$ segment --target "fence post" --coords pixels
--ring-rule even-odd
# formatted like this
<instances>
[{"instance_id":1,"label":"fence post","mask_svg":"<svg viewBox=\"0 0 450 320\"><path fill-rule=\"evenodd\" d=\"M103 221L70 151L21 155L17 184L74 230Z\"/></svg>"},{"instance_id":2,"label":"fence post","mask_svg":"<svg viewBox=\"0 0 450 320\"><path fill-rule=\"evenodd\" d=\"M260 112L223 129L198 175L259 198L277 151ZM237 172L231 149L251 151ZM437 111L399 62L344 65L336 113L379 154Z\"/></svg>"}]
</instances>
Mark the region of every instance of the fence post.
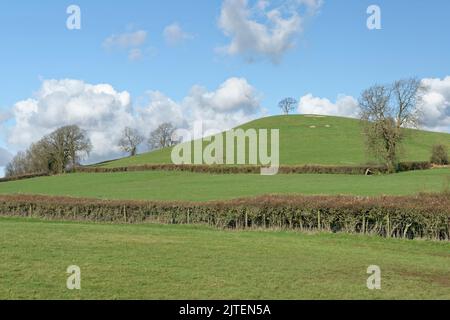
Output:
<instances>
[{"instance_id":1,"label":"fence post","mask_svg":"<svg viewBox=\"0 0 450 320\"><path fill-rule=\"evenodd\" d=\"M317 219L318 225L318 230L321 231L321 219L320 210L318 210L318 215Z\"/></svg>"},{"instance_id":2,"label":"fence post","mask_svg":"<svg viewBox=\"0 0 450 320\"><path fill-rule=\"evenodd\" d=\"M389 213L388 213L386 218L387 220L387 237L390 237L391 236L390 227L390 220Z\"/></svg>"},{"instance_id":3,"label":"fence post","mask_svg":"<svg viewBox=\"0 0 450 320\"><path fill-rule=\"evenodd\" d=\"M244 228L245 230L248 226L248 214L246 210L245 211L245 220L244 224L245 222Z\"/></svg>"},{"instance_id":4,"label":"fence post","mask_svg":"<svg viewBox=\"0 0 450 320\"><path fill-rule=\"evenodd\" d=\"M362 228L362 233L365 234L366 232L366 225L365 216L365 212L363 213Z\"/></svg>"}]
</instances>

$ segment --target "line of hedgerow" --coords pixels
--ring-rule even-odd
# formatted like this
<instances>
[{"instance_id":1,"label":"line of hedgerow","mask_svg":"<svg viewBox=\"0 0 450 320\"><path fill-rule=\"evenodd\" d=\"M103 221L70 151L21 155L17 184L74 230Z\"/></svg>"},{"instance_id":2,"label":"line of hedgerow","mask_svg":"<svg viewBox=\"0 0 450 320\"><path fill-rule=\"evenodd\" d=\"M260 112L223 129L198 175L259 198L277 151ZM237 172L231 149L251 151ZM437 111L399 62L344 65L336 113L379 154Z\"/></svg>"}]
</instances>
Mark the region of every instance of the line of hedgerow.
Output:
<instances>
[{"instance_id":1,"label":"line of hedgerow","mask_svg":"<svg viewBox=\"0 0 450 320\"><path fill-rule=\"evenodd\" d=\"M226 174L259 174L261 171L261 166L251 165L185 165L163 164L147 164L141 165L109 168L105 167L77 167L74 172L93 173L123 172L144 171L181 171L205 173ZM321 165L281 165L278 171L279 174L352 174L356 175L373 174L383 174L388 173L387 167L383 165L367 165L345 166ZM403 162L398 164L398 171L406 171L430 169L432 166L430 162Z\"/></svg>"},{"instance_id":2,"label":"line of hedgerow","mask_svg":"<svg viewBox=\"0 0 450 320\"><path fill-rule=\"evenodd\" d=\"M218 174L260 174L261 170L261 166L244 165L185 165L163 164L147 164L143 165L136 165L132 166L108 168L104 167L93 167L89 166L83 167L78 167L68 172L89 173L104 173L127 172L150 171L173 171ZM379 174L387 174L388 170L386 166L380 165L338 166L312 165L285 165L279 167L278 174L343 174L356 175ZM433 165L429 162L403 162L398 164L398 172L430 169ZM36 173L4 178L0 178L0 183L28 179L51 175L48 173Z\"/></svg>"},{"instance_id":3,"label":"line of hedgerow","mask_svg":"<svg viewBox=\"0 0 450 320\"><path fill-rule=\"evenodd\" d=\"M244 229L257 229L261 228L309 231L357 233L409 239L424 238L449 241L450 237L450 193L426 194L414 196L388 196L371 198L350 196L264 196L253 198L224 201L204 202L160 202L104 200L38 196L12 195L0 196L0 216L19 216L49 219L117 223L135 223L154 222L168 224L204 224L221 228Z\"/></svg>"}]
</instances>

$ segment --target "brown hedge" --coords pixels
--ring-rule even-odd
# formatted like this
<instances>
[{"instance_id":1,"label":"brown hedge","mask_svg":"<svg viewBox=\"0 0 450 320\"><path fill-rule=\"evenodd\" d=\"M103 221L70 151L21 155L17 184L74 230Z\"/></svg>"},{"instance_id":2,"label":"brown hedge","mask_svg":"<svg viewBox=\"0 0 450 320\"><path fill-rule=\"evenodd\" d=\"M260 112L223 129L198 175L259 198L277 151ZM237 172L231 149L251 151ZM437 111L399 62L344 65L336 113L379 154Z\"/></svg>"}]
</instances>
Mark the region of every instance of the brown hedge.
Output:
<instances>
[{"instance_id":1,"label":"brown hedge","mask_svg":"<svg viewBox=\"0 0 450 320\"><path fill-rule=\"evenodd\" d=\"M7 182L21 180L29 179L38 177L49 176L49 173L30 173L32 174L27 174L23 175L10 177L0 178L0 183L3 182Z\"/></svg>"},{"instance_id":2,"label":"brown hedge","mask_svg":"<svg viewBox=\"0 0 450 320\"><path fill-rule=\"evenodd\" d=\"M163 164L147 164L145 165L141 165L122 167L109 168L101 167L78 167L73 171L84 173L105 173L122 172L145 171L182 171L202 173L227 174L260 174L262 166L246 165L233 166L223 165L185 165ZM368 169L372 174L387 173L386 167L381 165L351 166L334 166L312 165L304 165L298 166L293 165L289 166L280 166L278 173L283 174L344 174L365 175Z\"/></svg>"},{"instance_id":3,"label":"brown hedge","mask_svg":"<svg viewBox=\"0 0 450 320\"><path fill-rule=\"evenodd\" d=\"M386 237L407 238L423 238L445 240L450 240L450 193L441 194L424 194L416 196L389 196L372 198L348 196L266 196L226 201L202 202L163 202L104 200L18 195L0 196L0 216L20 216L67 220L119 223L133 223L154 222L172 224L205 224L221 228L243 229L248 228L270 228L306 231L318 231L372 234Z\"/></svg>"},{"instance_id":4,"label":"brown hedge","mask_svg":"<svg viewBox=\"0 0 450 320\"><path fill-rule=\"evenodd\" d=\"M147 164L141 165L109 168L101 167L78 167L73 171L84 173L107 173L122 172L145 171L181 171L203 173L226 174L260 174L262 166L252 165L188 165L159 164ZM338 174L361 175L367 174L369 169L370 174L384 174L388 173L387 167L383 165L360 165L354 166L310 165L284 165L279 167L278 174ZM433 168L430 162L401 162L398 166L398 171L424 170Z\"/></svg>"}]
</instances>

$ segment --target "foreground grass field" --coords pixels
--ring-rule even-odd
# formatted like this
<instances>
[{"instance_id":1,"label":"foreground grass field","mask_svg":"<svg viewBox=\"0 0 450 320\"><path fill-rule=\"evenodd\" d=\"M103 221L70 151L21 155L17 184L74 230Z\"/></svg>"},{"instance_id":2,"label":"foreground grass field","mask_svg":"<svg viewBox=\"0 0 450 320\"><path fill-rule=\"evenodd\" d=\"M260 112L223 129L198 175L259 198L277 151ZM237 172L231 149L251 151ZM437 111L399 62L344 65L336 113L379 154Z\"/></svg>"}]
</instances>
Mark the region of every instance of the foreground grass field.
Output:
<instances>
[{"instance_id":1,"label":"foreground grass field","mask_svg":"<svg viewBox=\"0 0 450 320\"><path fill-rule=\"evenodd\" d=\"M450 243L391 240L373 237L323 234L308 235L289 232L235 232L214 230L205 227L149 225L110 225L52 222L23 219L0 218L0 299L193 299L450 299ZM368 265L379 265L382 272L382 289L374 291L367 290L366 284ZM81 269L81 291L66 290L66 270L69 265L78 265Z\"/></svg>"},{"instance_id":2,"label":"foreground grass field","mask_svg":"<svg viewBox=\"0 0 450 320\"><path fill-rule=\"evenodd\" d=\"M360 120L339 117L321 116L289 115L291 116L276 116L259 119L240 127L244 129L280 129L280 163L284 165L305 164L346 165L356 165L374 161L367 156ZM401 153L401 161L426 161L430 160L432 145L437 144L443 144L450 148L450 134L429 132L416 130L405 130L405 136L404 147ZM121 159L100 164L101 167L116 167L154 163L171 163L171 149L165 149L143 154L134 157Z\"/></svg>"},{"instance_id":3,"label":"foreground grass field","mask_svg":"<svg viewBox=\"0 0 450 320\"><path fill-rule=\"evenodd\" d=\"M377 176L300 174L269 176L264 176L249 174L237 174L219 175L183 172L149 172L102 173L90 174L82 173L38 178L4 183L0 183L0 194L37 194L108 199L179 200L203 201L210 200L229 199L267 194L347 194L367 196L382 195L407 195L422 192L442 192L450 187L450 169L446 168Z\"/></svg>"}]
</instances>

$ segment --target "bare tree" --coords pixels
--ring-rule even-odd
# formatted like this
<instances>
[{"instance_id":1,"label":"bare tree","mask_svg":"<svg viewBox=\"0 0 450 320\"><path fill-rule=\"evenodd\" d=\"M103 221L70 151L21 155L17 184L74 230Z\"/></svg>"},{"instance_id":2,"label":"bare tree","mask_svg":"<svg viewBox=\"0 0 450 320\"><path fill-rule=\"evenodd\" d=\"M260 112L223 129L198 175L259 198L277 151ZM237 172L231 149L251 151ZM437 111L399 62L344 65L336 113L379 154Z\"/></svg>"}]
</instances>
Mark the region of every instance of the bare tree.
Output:
<instances>
[{"instance_id":1,"label":"bare tree","mask_svg":"<svg viewBox=\"0 0 450 320\"><path fill-rule=\"evenodd\" d=\"M92 147L90 140L86 137L86 132L82 130L77 126L65 126L54 131L37 142L32 144L25 152L19 152L7 166L6 171L6 176L14 176L32 173L62 173L70 166L74 166L79 163L82 156L89 153Z\"/></svg>"},{"instance_id":2,"label":"bare tree","mask_svg":"<svg viewBox=\"0 0 450 320\"><path fill-rule=\"evenodd\" d=\"M127 127L123 130L122 137L119 141L119 146L121 150L130 154L130 156L135 156L137 153L137 149L140 144L144 141L144 137L140 135L138 131L135 129L128 127Z\"/></svg>"},{"instance_id":3,"label":"bare tree","mask_svg":"<svg viewBox=\"0 0 450 320\"><path fill-rule=\"evenodd\" d=\"M75 125L60 128L62 129L65 136L66 141L65 141L68 154L71 161L70 165L74 168L78 165L84 156L88 156L92 149L92 144L87 135L86 131L81 129Z\"/></svg>"},{"instance_id":4,"label":"bare tree","mask_svg":"<svg viewBox=\"0 0 450 320\"><path fill-rule=\"evenodd\" d=\"M297 106L298 102L296 99L292 98L285 98L279 102L279 107L285 115L287 115L295 110L296 106Z\"/></svg>"},{"instance_id":5,"label":"bare tree","mask_svg":"<svg viewBox=\"0 0 450 320\"><path fill-rule=\"evenodd\" d=\"M394 100L395 105L393 109L395 113L396 123L398 128L406 126L411 127L417 127L420 116L423 94L427 91L420 80L416 78L411 78L409 79L404 79L394 82L392 86L392 97Z\"/></svg>"},{"instance_id":6,"label":"bare tree","mask_svg":"<svg viewBox=\"0 0 450 320\"><path fill-rule=\"evenodd\" d=\"M44 144L43 148L46 149L50 156L50 168L52 172L62 173L70 166L75 167L83 156L89 154L92 148L91 142L87 137L86 132L75 125L70 125L59 128L44 138L40 144Z\"/></svg>"},{"instance_id":7,"label":"bare tree","mask_svg":"<svg viewBox=\"0 0 450 320\"><path fill-rule=\"evenodd\" d=\"M420 106L421 96L425 90L421 85L420 81L413 79L407 79L394 82L392 85L375 85L365 90L362 94L359 100L359 104L361 111L360 118L364 120L367 145L369 152L384 161L388 168L391 172L395 171L398 160L398 154L399 148L404 136L402 128L417 126L420 113Z\"/></svg>"},{"instance_id":8,"label":"bare tree","mask_svg":"<svg viewBox=\"0 0 450 320\"><path fill-rule=\"evenodd\" d=\"M173 139L173 135L175 130L174 126L170 123L163 123L155 130L151 132L148 141L149 148L152 150L157 149L161 149L167 147L174 146L175 142Z\"/></svg>"},{"instance_id":9,"label":"bare tree","mask_svg":"<svg viewBox=\"0 0 450 320\"><path fill-rule=\"evenodd\" d=\"M24 174L28 173L28 161L26 152L21 151L16 154L13 158L7 165L5 169L5 176L8 177L24 175Z\"/></svg>"}]
</instances>

